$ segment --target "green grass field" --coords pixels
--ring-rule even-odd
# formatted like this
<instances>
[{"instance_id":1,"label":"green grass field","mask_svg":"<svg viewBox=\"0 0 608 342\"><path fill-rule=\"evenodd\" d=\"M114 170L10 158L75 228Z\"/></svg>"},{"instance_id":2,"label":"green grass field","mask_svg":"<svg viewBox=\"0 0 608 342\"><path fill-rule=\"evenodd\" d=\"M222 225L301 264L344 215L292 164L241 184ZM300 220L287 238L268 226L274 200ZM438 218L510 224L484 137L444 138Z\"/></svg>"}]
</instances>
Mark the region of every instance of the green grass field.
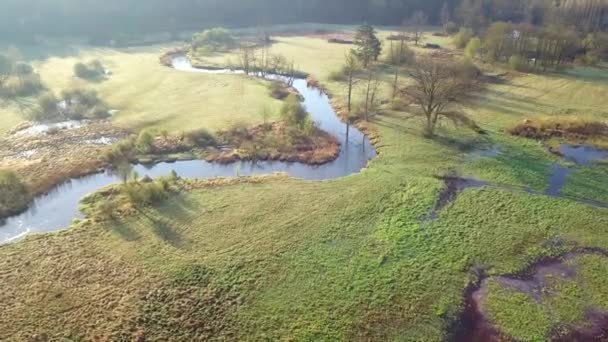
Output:
<instances>
[{"instance_id":1,"label":"green grass field","mask_svg":"<svg viewBox=\"0 0 608 342\"><path fill-rule=\"evenodd\" d=\"M506 84L491 85L465 109L489 133L484 137L444 123L436 140L422 138L421 122L402 112L385 111L367 125L378 134L378 156L363 172L333 181L310 182L279 176L259 182L196 188L112 225L85 221L64 232L29 238L17 244L0 247L0 339L18 340L41 334L64 338L92 337L122 339L144 336L152 340L219 338L233 340L368 340L439 341L445 339L463 308L463 291L474 278L471 269L481 268L491 275L517 272L537 258L559 252L545 242L557 239L582 246L608 248L608 211L562 199L491 187L465 191L433 221L424 220L444 185L434 177L453 170L465 176L542 191L548 187L548 175L556 157L548 154L540 143L508 136L504 130L516 122L537 115L590 115L606 120L607 84L574 71L564 75L509 75ZM220 128L237 119L256 122L258 106L271 102L260 81L238 77L183 74L158 66L157 47L128 51L86 49L81 58L99 58L116 73L109 81L94 85L113 107L121 108L115 123L137 128L150 126L175 130L196 127ZM329 71L339 68L346 48L309 37L280 37L273 50L294 59L298 67L322 80L337 102L344 102L344 85L327 81ZM497 291L492 300L492 312L501 328L524 341L547 337L550 325L546 308L508 291ZM582 300L573 295L560 302L572 308L558 316L566 323L579 322L591 296L601 309L607 310L606 290L596 284L608 281L604 265L600 266L589 260L582 281L594 280ZM605 174L605 165L592 170L578 168L567 181L566 193L608 199L608 188L595 174ZM49 58L38 67L46 83L60 89L75 81L60 76L73 65L75 58ZM499 156L471 158L467 150L500 145ZM235 88L243 83L247 90L240 107L232 110ZM520 307L530 313L528 325L519 324L521 316L512 314ZM208 62L225 63L227 56L214 56Z\"/></svg>"},{"instance_id":2,"label":"green grass field","mask_svg":"<svg viewBox=\"0 0 608 342\"><path fill-rule=\"evenodd\" d=\"M262 117L257 115L263 104L275 109L280 105L278 101L270 101L267 95L267 83L256 79L248 79L236 76L212 75L196 75L176 71L160 65L158 59L162 49L168 46L157 46L140 48L118 49L75 46L73 55L58 57L49 56L41 60L34 60L33 64L48 89L58 94L63 90L76 87L95 89L111 108L119 110L113 120L117 125L138 130L144 128L159 128L176 131L206 128L212 131L228 126L236 122L243 122L249 125L262 122ZM34 99L28 98L15 101L4 100L8 104L0 109L0 116L5 119L0 124L0 132L5 132L24 119L22 113L36 103ZM87 61L98 58L113 73L106 80L93 82L80 79L73 76L74 63Z\"/></svg>"}]
</instances>

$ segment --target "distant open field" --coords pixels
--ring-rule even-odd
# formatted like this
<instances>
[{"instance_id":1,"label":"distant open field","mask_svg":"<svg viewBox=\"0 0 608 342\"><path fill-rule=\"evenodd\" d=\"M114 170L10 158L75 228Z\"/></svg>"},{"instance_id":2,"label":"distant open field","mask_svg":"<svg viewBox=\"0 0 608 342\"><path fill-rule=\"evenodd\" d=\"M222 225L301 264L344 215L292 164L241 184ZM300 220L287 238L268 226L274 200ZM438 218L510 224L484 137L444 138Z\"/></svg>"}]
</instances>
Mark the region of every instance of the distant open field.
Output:
<instances>
[{"instance_id":1,"label":"distant open field","mask_svg":"<svg viewBox=\"0 0 608 342\"><path fill-rule=\"evenodd\" d=\"M194 189L113 224L88 220L60 233L33 237L0 249L0 340L20 340L44 333L50 337L128 339L143 335L151 340L209 339L248 340L389 340L442 341L450 335L462 312L464 291L480 270L490 275L517 273L539 258L556 255L575 245L608 249L608 210L569 200L528 193L526 189L541 192L548 188L551 167L560 160L535 141L511 137L505 130L524 119L540 115L569 115L608 120L608 70L575 69L560 73L525 75L509 71L502 84L491 84L466 106L466 111L488 134L481 135L444 123L436 140L423 138L421 122L406 112L386 110L364 125L377 136L378 157L363 172L333 181L311 182L279 176L260 182ZM153 127L178 131L197 127L222 128L234 121L259 122L258 109L265 104L276 108L280 103L269 98L263 81L240 76L184 74L158 65L159 46L124 50L81 48L77 56L48 58L35 64L49 88L59 89L83 83L65 76L77 60L99 59L114 72L108 81L91 85L117 110L116 124L134 128ZM489 298L496 324L524 341L550 335L554 323L580 323L591 306L608 311L606 289L596 285L608 282L605 265L583 259L580 269L589 286L560 278L555 280L555 300L538 303L507 292ZM345 85L327 80L328 73L340 67L348 45L330 44L318 37L278 36L272 50L294 60L298 68L320 79L338 104L345 104ZM445 184L435 177L449 172L507 186L467 189L434 220L425 220ZM608 199L605 164L592 168L576 167L565 187L567 193L600 201ZM0 130L17 121L14 109L3 109ZM496 156L470 156L470 151L498 147ZM216 55L201 61L217 65L225 64L230 55ZM448 38L428 37L449 47ZM393 69L385 67L382 76L389 80ZM386 85L380 98L390 97ZM355 100L361 100L359 87Z\"/></svg>"}]
</instances>

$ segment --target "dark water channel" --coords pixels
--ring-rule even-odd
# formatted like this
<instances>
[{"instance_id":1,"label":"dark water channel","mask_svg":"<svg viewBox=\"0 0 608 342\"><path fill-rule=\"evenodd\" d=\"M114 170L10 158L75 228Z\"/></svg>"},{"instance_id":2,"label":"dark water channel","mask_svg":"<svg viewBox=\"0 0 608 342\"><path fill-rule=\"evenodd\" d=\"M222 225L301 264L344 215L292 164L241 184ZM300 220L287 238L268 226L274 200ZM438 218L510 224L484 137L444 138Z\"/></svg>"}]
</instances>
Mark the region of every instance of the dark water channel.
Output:
<instances>
[{"instance_id":1,"label":"dark water channel","mask_svg":"<svg viewBox=\"0 0 608 342\"><path fill-rule=\"evenodd\" d=\"M354 127L347 128L346 124L340 121L330 104L328 96L317 88L309 88L305 79L296 79L293 85L304 98L304 105L320 128L337 137L341 144L341 149L338 159L319 166L314 166L298 163L271 161L256 162L250 161L241 161L226 165L211 163L202 160L182 161L171 163L161 163L149 166L135 165L133 170L143 177L147 175L153 178L168 174L173 170L180 176L184 178L198 179L258 175L284 172L294 177L312 181L334 179L356 173L366 166L369 161L377 156L375 149L364 134ZM36 198L29 209L20 215L7 218L0 226L0 244L14 242L29 234L57 231L68 227L75 218L83 218L78 209L79 202L84 196L106 186L120 182L120 178L111 172L105 172L67 181L56 187L47 194ZM215 73L243 73L238 71L197 69L192 67L188 59L184 57L176 57L173 62L174 69L184 72ZM281 76L271 75L266 78L282 80Z\"/></svg>"}]
</instances>

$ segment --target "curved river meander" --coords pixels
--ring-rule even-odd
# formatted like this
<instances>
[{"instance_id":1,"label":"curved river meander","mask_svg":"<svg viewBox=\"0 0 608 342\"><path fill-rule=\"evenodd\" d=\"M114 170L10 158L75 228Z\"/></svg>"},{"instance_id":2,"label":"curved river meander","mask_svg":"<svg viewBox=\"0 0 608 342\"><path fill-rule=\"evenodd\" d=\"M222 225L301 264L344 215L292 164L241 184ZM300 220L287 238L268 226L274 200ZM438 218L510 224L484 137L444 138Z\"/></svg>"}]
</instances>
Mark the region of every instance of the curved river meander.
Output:
<instances>
[{"instance_id":1,"label":"curved river meander","mask_svg":"<svg viewBox=\"0 0 608 342\"><path fill-rule=\"evenodd\" d=\"M330 104L329 97L318 89L307 87L307 80L297 79L293 85L304 98L304 105L321 128L337 137L341 143L341 150L338 158L332 162L318 166L314 166L298 163L268 161L262 162L243 161L225 165L198 160L169 163L160 163L152 165L135 165L133 169L143 176L156 177L169 174L174 169L180 177L189 178L233 177L237 175L244 176L285 172L291 176L308 180L319 180L334 179L356 173L366 166L368 162L377 155L375 150L365 135L355 128L350 126L347 134L347 125L340 121ZM120 182L119 177L109 171L67 181L56 187L47 194L36 198L28 210L20 215L7 218L0 226L0 244L14 242L32 233L52 232L67 228L75 218L83 218L78 209L79 201L86 195L103 187ZM172 66L177 70L183 72L218 73L233 73L228 70L207 70L193 68L186 57L175 57ZM266 78L281 79L280 75Z\"/></svg>"}]
</instances>

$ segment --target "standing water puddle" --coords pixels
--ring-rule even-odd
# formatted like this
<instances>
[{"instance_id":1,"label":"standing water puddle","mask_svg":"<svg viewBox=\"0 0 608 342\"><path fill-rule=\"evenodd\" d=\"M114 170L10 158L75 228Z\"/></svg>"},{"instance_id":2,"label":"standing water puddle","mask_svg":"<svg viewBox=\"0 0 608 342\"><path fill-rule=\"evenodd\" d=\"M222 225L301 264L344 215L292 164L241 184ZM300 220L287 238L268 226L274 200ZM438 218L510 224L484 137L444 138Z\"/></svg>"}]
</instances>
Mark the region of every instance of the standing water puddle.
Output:
<instances>
[{"instance_id":1,"label":"standing water puddle","mask_svg":"<svg viewBox=\"0 0 608 342\"><path fill-rule=\"evenodd\" d=\"M340 121L330 104L328 96L317 88L309 88L305 79L296 79L293 85L304 98L304 105L321 129L337 137L341 145L341 150L338 158L332 162L317 166L296 163L272 161L257 162L251 161L241 161L226 165L222 165L201 160L183 161L172 163L161 163L149 166L135 165L133 170L142 176L156 177L169 174L172 170L182 177L201 179L219 177L233 177L237 175L244 176L268 174L276 172L284 172L293 177L309 180L323 180L339 178L358 172L372 159L378 155L366 136L354 127L350 127L347 134L347 125ZM88 194L106 186L120 182L120 177L110 172L104 172L76 179L71 179L56 187L47 194L36 198L28 210L20 215L7 218L4 222L0 221L0 244L14 242L31 233L36 233L57 231L68 227L74 218L83 218L78 209L80 200ZM186 57L180 56L173 59L173 67L177 70L188 72L213 73L243 73L238 71L194 69ZM268 79L285 80L282 76L272 75Z\"/></svg>"},{"instance_id":2,"label":"standing water puddle","mask_svg":"<svg viewBox=\"0 0 608 342\"><path fill-rule=\"evenodd\" d=\"M589 146L574 146L566 144L562 144L560 147L560 153L566 161L573 163L580 166L589 166L596 162L608 158L608 150L602 150ZM549 181L549 187L545 195L556 197L561 195L562 190L566 183L568 176L573 172L572 168L564 166L560 164L555 164L552 170L552 174Z\"/></svg>"}]
</instances>

